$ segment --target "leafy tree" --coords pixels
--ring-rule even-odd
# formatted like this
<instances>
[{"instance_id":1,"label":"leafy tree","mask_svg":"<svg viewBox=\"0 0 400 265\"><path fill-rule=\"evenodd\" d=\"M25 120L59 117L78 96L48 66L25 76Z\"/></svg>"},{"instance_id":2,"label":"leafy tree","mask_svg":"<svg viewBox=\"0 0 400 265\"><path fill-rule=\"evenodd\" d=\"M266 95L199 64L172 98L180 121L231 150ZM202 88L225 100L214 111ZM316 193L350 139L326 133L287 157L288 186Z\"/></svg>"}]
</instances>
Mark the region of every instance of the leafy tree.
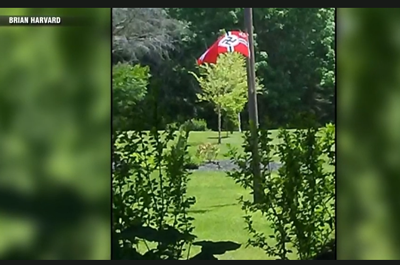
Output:
<instances>
[{"instance_id":1,"label":"leafy tree","mask_svg":"<svg viewBox=\"0 0 400 265\"><path fill-rule=\"evenodd\" d=\"M239 132L241 132L241 117L240 115L248 100L248 87L246 82L246 85L241 84L233 87L232 92L227 94L225 98L226 104L225 108L226 116L231 122L237 126ZM256 87L257 93L261 93L263 88L259 81L260 79L256 77Z\"/></svg>"},{"instance_id":2,"label":"leafy tree","mask_svg":"<svg viewBox=\"0 0 400 265\"><path fill-rule=\"evenodd\" d=\"M123 57L130 61L136 61L146 55L153 58L154 60L158 60L163 57L167 56L169 51L175 47L176 41L180 36L180 34L185 28L183 23L175 19L170 18L164 9L160 8L112 8L112 15L113 53L116 57Z\"/></svg>"},{"instance_id":3,"label":"leafy tree","mask_svg":"<svg viewBox=\"0 0 400 265\"><path fill-rule=\"evenodd\" d=\"M150 76L149 72L149 68L138 65L133 65L126 63L120 64L113 66L113 76L112 80L113 92L113 125L116 131L125 130L129 129L129 122L132 118L132 110L135 105L145 97Z\"/></svg>"},{"instance_id":4,"label":"leafy tree","mask_svg":"<svg viewBox=\"0 0 400 265\"><path fill-rule=\"evenodd\" d=\"M269 93L260 98L259 105L260 117L262 121L267 115L275 127L284 126L289 123L292 127L304 127L304 115L312 116L317 121L323 124L334 119L333 97L334 93L333 78L328 82L320 83L327 77L334 71L334 8L309 8L305 9L291 8L255 8L254 13L254 25L257 35L256 60L259 65L256 73L264 77L264 84L268 89ZM262 50L268 52L268 63L263 63L264 60L261 55Z\"/></svg>"},{"instance_id":5,"label":"leafy tree","mask_svg":"<svg viewBox=\"0 0 400 265\"><path fill-rule=\"evenodd\" d=\"M202 93L198 93L197 96L200 101L206 101L210 102L214 105L215 111L218 116L218 133L219 131L218 143L221 143L221 125L222 111L233 111L232 108L237 106L238 102L242 102L242 100L237 100L233 97L243 97L247 84L245 60L242 54L235 53L225 53L220 55L216 64L203 64L199 66L200 70L200 77L194 73L190 72L196 79L202 89Z\"/></svg>"}]
</instances>

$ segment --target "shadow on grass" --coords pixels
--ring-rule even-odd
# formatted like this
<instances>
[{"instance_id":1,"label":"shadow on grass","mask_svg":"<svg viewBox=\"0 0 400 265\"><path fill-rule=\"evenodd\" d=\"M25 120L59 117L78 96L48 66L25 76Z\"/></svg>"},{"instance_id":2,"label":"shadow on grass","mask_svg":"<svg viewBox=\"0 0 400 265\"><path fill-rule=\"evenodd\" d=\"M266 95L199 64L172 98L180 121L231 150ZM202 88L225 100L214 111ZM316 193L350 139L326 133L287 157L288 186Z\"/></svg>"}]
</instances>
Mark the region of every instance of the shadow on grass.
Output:
<instances>
[{"instance_id":1,"label":"shadow on grass","mask_svg":"<svg viewBox=\"0 0 400 265\"><path fill-rule=\"evenodd\" d=\"M211 211L216 208L221 208L225 207L238 205L238 203L232 203L230 204L223 204L210 206L204 209L194 210L190 210L187 212L192 213L206 213Z\"/></svg>"},{"instance_id":2,"label":"shadow on grass","mask_svg":"<svg viewBox=\"0 0 400 265\"><path fill-rule=\"evenodd\" d=\"M143 254L139 253L136 249L131 246L123 247L119 245L118 240L131 240L135 238L139 238L151 242L156 242L161 244L161 250L163 245L164 246L170 245L182 240L187 242L193 240L197 237L189 233L182 233L172 227L167 227L162 230L158 230L140 225L135 225L125 230L119 235L113 234L112 243L113 241L112 259L148 260L159 260L161 259L156 249L150 250ZM219 260L215 255L222 255L229 251L233 251L240 248L241 244L231 241L212 241L204 240L193 243L194 246L201 246L201 252L189 259L191 260ZM315 256L312 260L336 260L336 240L334 239L327 244L319 254Z\"/></svg>"},{"instance_id":3,"label":"shadow on grass","mask_svg":"<svg viewBox=\"0 0 400 265\"><path fill-rule=\"evenodd\" d=\"M113 239L112 237L113 244L112 259L148 260L159 260L160 258L155 249L150 250L143 254L140 254L136 249L129 246L125 248L120 246L117 242L120 240L124 240L138 238L151 242L161 243L161 246L166 246L182 240L187 241L195 240L196 236L189 234L184 234L172 227L167 227L162 230L158 230L149 227L145 227L139 224L124 230L120 235L113 234ZM192 244L196 246L201 246L201 252L190 259L193 260L219 260L213 255L221 255L228 251L237 250L242 245L232 241L220 241L216 242L210 241L197 241Z\"/></svg>"},{"instance_id":4,"label":"shadow on grass","mask_svg":"<svg viewBox=\"0 0 400 265\"><path fill-rule=\"evenodd\" d=\"M210 206L207 208L220 208L230 206L235 206L239 204L237 203L231 203L229 204L222 204Z\"/></svg>"},{"instance_id":5,"label":"shadow on grass","mask_svg":"<svg viewBox=\"0 0 400 265\"><path fill-rule=\"evenodd\" d=\"M236 249L240 248L241 244L231 241L220 241L216 242L210 241L197 241L199 242L194 242L193 245L200 246L201 246L201 252L190 259L191 260L219 260L213 255L219 255L223 254L228 251L238 250Z\"/></svg>"},{"instance_id":6,"label":"shadow on grass","mask_svg":"<svg viewBox=\"0 0 400 265\"><path fill-rule=\"evenodd\" d=\"M188 213L190 213L197 214L195 213L201 214L206 213L212 211L210 210L205 209L201 210L202 209L198 210L189 210Z\"/></svg>"},{"instance_id":7,"label":"shadow on grass","mask_svg":"<svg viewBox=\"0 0 400 265\"><path fill-rule=\"evenodd\" d=\"M132 226L122 232L119 239L126 239L139 238L151 242L156 242L164 244L164 245L173 244L182 240L193 240L197 237L191 234L186 234L182 233L175 228L170 226L168 226L161 230L153 229L155 228L148 227L138 224L139 225Z\"/></svg>"},{"instance_id":8,"label":"shadow on grass","mask_svg":"<svg viewBox=\"0 0 400 265\"><path fill-rule=\"evenodd\" d=\"M206 138L208 139L218 139L218 136L210 136L208 137ZM224 139L229 138L229 134L227 137L227 135L223 135L222 134L221 139Z\"/></svg>"},{"instance_id":9,"label":"shadow on grass","mask_svg":"<svg viewBox=\"0 0 400 265\"><path fill-rule=\"evenodd\" d=\"M111 259L120 260L161 260L160 252L161 253L166 250L168 246L173 245L180 241L186 241L186 242L195 240L196 236L189 233L182 233L175 228L170 226L167 226L162 229L155 229L151 227L145 226L139 223L131 226L118 234L113 231L112 238L112 252ZM119 241L128 242L137 242L139 239L144 240L149 242L158 243L158 249L150 249L144 254L139 253L136 248L133 248L131 243L124 245L120 245Z\"/></svg>"}]
</instances>

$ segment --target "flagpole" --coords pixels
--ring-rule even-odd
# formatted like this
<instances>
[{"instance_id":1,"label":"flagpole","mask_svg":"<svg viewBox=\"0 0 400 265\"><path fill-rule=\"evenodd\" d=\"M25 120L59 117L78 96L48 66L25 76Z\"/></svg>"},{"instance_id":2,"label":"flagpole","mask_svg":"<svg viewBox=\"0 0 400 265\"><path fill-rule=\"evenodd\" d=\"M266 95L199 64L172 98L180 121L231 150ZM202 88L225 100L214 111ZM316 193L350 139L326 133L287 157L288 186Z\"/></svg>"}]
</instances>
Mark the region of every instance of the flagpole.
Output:
<instances>
[{"instance_id":1,"label":"flagpole","mask_svg":"<svg viewBox=\"0 0 400 265\"><path fill-rule=\"evenodd\" d=\"M260 162L258 150L258 129L257 131L259 125L258 120L257 97L256 89L255 84L255 63L254 52L253 29L253 23L252 8L244 8L244 15L246 32L248 33L249 45L249 56L247 59L247 71L248 93L248 103L249 119L250 129L252 141L252 153L253 163L252 167L253 173L253 185L254 193L253 197L254 203L262 202L263 195L261 175L260 168Z\"/></svg>"}]
</instances>

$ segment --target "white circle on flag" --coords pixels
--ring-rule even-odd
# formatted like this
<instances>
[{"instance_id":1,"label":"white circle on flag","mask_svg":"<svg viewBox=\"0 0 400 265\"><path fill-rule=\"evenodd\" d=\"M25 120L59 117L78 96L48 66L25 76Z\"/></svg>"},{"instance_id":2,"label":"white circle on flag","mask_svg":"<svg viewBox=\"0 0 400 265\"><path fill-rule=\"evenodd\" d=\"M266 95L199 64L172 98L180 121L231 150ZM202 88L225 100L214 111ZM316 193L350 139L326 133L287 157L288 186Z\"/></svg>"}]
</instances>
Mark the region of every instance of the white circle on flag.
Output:
<instances>
[{"instance_id":1,"label":"white circle on flag","mask_svg":"<svg viewBox=\"0 0 400 265\"><path fill-rule=\"evenodd\" d=\"M230 36L225 36L220 40L218 45L224 47L230 47L235 46L239 44L239 38L235 35L228 35Z\"/></svg>"}]
</instances>

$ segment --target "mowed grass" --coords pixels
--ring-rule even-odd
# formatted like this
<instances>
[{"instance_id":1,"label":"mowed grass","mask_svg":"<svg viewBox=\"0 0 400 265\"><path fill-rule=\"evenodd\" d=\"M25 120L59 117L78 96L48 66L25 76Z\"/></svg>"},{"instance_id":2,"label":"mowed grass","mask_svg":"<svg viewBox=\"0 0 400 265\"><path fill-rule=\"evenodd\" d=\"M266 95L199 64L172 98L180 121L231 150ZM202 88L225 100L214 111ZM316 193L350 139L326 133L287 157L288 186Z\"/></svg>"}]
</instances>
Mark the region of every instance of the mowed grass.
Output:
<instances>
[{"instance_id":1,"label":"mowed grass","mask_svg":"<svg viewBox=\"0 0 400 265\"><path fill-rule=\"evenodd\" d=\"M190 132L188 142L188 150L190 155L194 158L196 154L198 146L202 144L207 143L218 144L218 132L209 131L203 132L194 131ZM242 151L243 134L238 132L234 132L233 134L228 133L228 136L224 131L222 134L222 142L219 146L220 151L219 151L217 159L227 159L223 157L229 150L228 146L230 145L238 148Z\"/></svg>"},{"instance_id":2,"label":"mowed grass","mask_svg":"<svg viewBox=\"0 0 400 265\"><path fill-rule=\"evenodd\" d=\"M202 162L196 156L197 148L198 150L199 145L206 143L218 144L218 132L210 131L202 132L194 131L190 132L188 142L188 151L191 157L193 162L197 163ZM229 146L238 148L238 152L242 152L243 150L242 146L244 141L243 137L243 133L237 132L233 132L233 135L229 132L222 132L222 140L219 146L219 150L217 160L230 159L224 156L229 152ZM271 130L272 143L276 144L278 142L277 135L279 130ZM276 158L273 160L277 160Z\"/></svg>"},{"instance_id":3,"label":"mowed grass","mask_svg":"<svg viewBox=\"0 0 400 265\"><path fill-rule=\"evenodd\" d=\"M188 195L196 197L196 203L189 213L195 218L194 224L195 228L194 234L198 237L197 240L208 240L216 242L221 241L231 241L243 245L238 249L233 251L229 251L221 255L214 255L221 260L262 260L271 259L261 249L252 247L245 247L247 241L249 236L245 229L245 224L241 207L237 200L241 196L249 197L250 195L242 188L236 184L222 172L194 172L191 177L188 188ZM192 246L190 256L193 256L200 252L200 247ZM271 227L263 221L264 227L258 227L260 231L269 232Z\"/></svg>"}]
</instances>

